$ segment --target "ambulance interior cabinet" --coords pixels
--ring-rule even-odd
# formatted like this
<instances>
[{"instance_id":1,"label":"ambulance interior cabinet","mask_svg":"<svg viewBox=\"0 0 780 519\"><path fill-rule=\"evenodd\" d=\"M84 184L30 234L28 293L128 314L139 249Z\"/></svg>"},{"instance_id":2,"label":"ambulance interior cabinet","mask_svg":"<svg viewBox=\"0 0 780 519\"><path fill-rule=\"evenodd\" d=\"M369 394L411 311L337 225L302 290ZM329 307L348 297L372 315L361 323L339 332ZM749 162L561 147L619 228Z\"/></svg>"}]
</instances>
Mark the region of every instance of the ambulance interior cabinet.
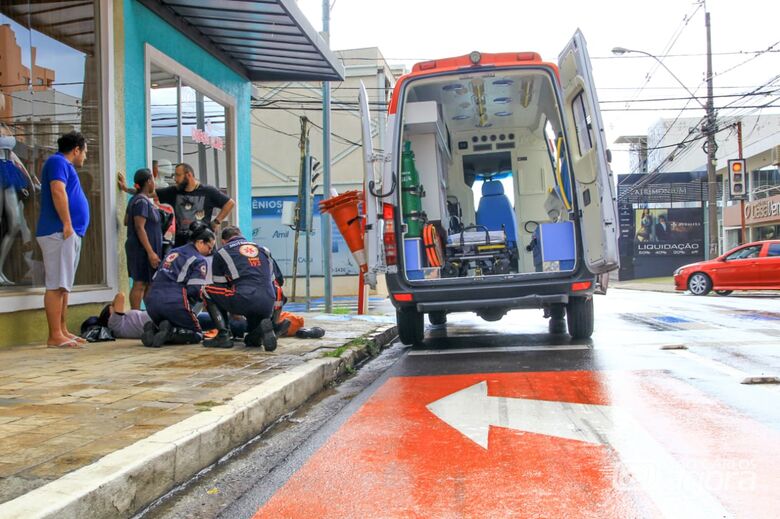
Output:
<instances>
[{"instance_id":1,"label":"ambulance interior cabinet","mask_svg":"<svg viewBox=\"0 0 780 519\"><path fill-rule=\"evenodd\" d=\"M422 207L429 220L446 220L446 201L448 170L448 163L452 161L448 143L447 130L443 121L440 108L434 100L426 102L410 102L405 105L404 115L405 119L404 134L404 139L410 141L415 157L415 163L425 195L422 199Z\"/></svg>"}]
</instances>

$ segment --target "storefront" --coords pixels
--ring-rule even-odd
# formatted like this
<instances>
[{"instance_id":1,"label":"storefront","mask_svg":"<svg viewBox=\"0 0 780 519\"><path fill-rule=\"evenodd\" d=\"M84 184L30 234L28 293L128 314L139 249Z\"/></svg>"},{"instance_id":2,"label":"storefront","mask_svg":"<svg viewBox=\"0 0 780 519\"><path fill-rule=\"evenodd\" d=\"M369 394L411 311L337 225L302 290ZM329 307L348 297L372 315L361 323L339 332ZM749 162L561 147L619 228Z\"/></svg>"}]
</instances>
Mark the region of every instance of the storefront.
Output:
<instances>
[{"instance_id":1,"label":"storefront","mask_svg":"<svg viewBox=\"0 0 780 519\"><path fill-rule=\"evenodd\" d=\"M34 238L39 206L36 186L44 160L56 151L57 136L74 129L86 135L90 155L79 175L91 206L92 222L86 236L71 301L73 320L90 313L125 286L123 211L127 200L116 191L116 172L155 166L169 182L176 162L191 163L202 182L217 186L236 200L237 208L228 219L249 234L252 229L250 130L250 104L254 81L343 79L343 68L291 0L270 0L266 2L218 2L143 0L50 1L46 2L0 0L0 136L15 137L13 149L0 152L0 160L10 161L23 172L26 184L2 190L0 209L0 330L0 345L40 340L45 329L42 307L43 264Z\"/></svg>"},{"instance_id":2,"label":"storefront","mask_svg":"<svg viewBox=\"0 0 780 519\"><path fill-rule=\"evenodd\" d=\"M780 238L780 194L750 202L744 203L744 217L747 233L746 240L740 241L742 222L740 212L740 204L728 206L724 212L724 224L726 232L726 250L745 242Z\"/></svg>"},{"instance_id":3,"label":"storefront","mask_svg":"<svg viewBox=\"0 0 780 519\"><path fill-rule=\"evenodd\" d=\"M619 280L670 276L679 266L704 259L706 249L704 212L702 200L706 199L706 177L703 172L667 173L651 176L646 174L618 175L618 205L620 234L619 241L620 261Z\"/></svg>"}]
</instances>

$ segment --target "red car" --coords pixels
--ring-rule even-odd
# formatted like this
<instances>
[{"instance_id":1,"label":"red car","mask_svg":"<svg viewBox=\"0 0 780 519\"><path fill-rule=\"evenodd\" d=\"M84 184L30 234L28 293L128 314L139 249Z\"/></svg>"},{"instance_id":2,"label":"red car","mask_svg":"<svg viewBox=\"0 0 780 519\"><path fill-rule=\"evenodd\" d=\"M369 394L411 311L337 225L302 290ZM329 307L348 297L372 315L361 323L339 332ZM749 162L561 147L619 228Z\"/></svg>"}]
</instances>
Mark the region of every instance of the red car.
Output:
<instances>
[{"instance_id":1,"label":"red car","mask_svg":"<svg viewBox=\"0 0 780 519\"><path fill-rule=\"evenodd\" d=\"M686 265L677 269L674 273L675 289L679 291L689 290L693 295L706 295L712 290L721 295L727 295L736 290L780 290L780 240L770 240L744 244L714 259Z\"/></svg>"}]
</instances>

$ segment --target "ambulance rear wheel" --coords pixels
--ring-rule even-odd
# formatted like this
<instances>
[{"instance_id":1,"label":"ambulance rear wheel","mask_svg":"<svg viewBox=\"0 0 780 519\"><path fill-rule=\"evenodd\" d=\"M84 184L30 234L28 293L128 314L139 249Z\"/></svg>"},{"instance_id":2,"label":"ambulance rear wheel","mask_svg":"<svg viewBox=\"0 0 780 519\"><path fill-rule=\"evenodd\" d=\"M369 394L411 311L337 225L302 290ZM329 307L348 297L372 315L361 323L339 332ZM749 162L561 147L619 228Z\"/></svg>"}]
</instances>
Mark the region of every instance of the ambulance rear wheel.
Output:
<instances>
[{"instance_id":1,"label":"ambulance rear wheel","mask_svg":"<svg viewBox=\"0 0 780 519\"><path fill-rule=\"evenodd\" d=\"M413 309L402 309L396 311L399 338L402 343L407 345L418 346L422 344L424 336L424 314L420 313Z\"/></svg>"},{"instance_id":2,"label":"ambulance rear wheel","mask_svg":"<svg viewBox=\"0 0 780 519\"><path fill-rule=\"evenodd\" d=\"M594 329L594 310L592 297L571 297L566 307L566 317L569 333L573 339L586 339L591 337Z\"/></svg>"},{"instance_id":3,"label":"ambulance rear wheel","mask_svg":"<svg viewBox=\"0 0 780 519\"><path fill-rule=\"evenodd\" d=\"M433 325L442 325L446 324L447 320L447 316L446 312L432 312L428 314L429 322Z\"/></svg>"}]
</instances>

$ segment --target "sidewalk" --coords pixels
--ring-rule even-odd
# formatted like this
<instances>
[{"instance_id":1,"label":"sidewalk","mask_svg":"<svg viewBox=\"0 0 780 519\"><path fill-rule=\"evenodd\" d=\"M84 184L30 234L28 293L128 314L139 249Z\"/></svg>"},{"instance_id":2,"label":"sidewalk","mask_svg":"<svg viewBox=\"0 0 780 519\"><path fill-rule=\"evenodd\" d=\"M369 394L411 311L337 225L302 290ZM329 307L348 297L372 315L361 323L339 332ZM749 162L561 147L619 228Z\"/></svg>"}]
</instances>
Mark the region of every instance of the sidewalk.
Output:
<instances>
[{"instance_id":1,"label":"sidewalk","mask_svg":"<svg viewBox=\"0 0 780 519\"><path fill-rule=\"evenodd\" d=\"M656 278L646 278L633 280L623 281L610 280L609 288L614 288L635 290L651 291L673 293L677 291L674 288L674 281L672 277L660 277Z\"/></svg>"},{"instance_id":2,"label":"sidewalk","mask_svg":"<svg viewBox=\"0 0 780 519\"><path fill-rule=\"evenodd\" d=\"M354 361L390 343L395 336L394 317L390 314L365 316L305 314L307 326L325 327L327 336L319 340L281 339L275 353L245 348L241 342L229 350L206 349L198 345L145 348L137 341L127 340L89 344L85 350L55 350L33 345L0 350L0 504L0 517L126 517L189 478L294 409L351 366Z\"/></svg>"}]
</instances>

